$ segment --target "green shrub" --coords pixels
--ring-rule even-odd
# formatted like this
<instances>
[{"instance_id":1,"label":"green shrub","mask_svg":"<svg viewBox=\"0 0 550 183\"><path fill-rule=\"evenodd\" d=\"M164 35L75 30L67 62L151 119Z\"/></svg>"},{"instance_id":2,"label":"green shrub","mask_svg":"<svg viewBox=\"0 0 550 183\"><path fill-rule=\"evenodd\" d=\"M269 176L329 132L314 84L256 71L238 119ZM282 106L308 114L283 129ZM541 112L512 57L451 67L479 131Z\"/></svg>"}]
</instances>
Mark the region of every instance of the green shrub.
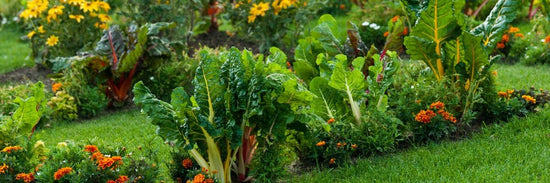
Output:
<instances>
[{"instance_id":1,"label":"green shrub","mask_svg":"<svg viewBox=\"0 0 550 183\"><path fill-rule=\"evenodd\" d=\"M85 85L87 86L83 86L77 96L79 105L78 106L78 116L85 118L90 118L95 116L106 108L109 101L108 99L102 91L102 90L95 86Z\"/></svg>"}]
</instances>

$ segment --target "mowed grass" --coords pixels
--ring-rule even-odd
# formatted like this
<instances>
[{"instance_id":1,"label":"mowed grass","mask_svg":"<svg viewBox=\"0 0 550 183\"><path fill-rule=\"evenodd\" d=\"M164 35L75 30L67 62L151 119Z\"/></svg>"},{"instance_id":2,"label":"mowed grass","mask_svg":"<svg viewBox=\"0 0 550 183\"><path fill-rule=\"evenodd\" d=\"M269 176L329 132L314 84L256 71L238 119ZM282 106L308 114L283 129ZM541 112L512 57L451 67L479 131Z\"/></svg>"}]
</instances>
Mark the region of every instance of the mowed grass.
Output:
<instances>
[{"instance_id":1,"label":"mowed grass","mask_svg":"<svg viewBox=\"0 0 550 183\"><path fill-rule=\"evenodd\" d=\"M459 141L434 142L420 147L416 147L400 152L359 160L355 165L345 165L338 168L319 171L312 171L292 178L291 182L550 182L550 109L546 108L542 112L530 115L525 118L514 118L510 122L494 124L483 128L480 133L474 134L471 138ZM518 89L532 87L550 89L550 83L548 79L550 75L550 67L546 66L498 65L494 65L498 73L497 84L499 89L514 88Z\"/></svg>"},{"instance_id":2,"label":"mowed grass","mask_svg":"<svg viewBox=\"0 0 550 183\"><path fill-rule=\"evenodd\" d=\"M0 30L0 74L4 73L23 67L30 67L34 66L34 62L30 56L31 51L29 43L24 43L18 40L24 35L16 31L9 27L6 27Z\"/></svg>"},{"instance_id":3,"label":"mowed grass","mask_svg":"<svg viewBox=\"0 0 550 183\"><path fill-rule=\"evenodd\" d=\"M550 90L550 65L544 65L526 66L521 64L509 65L497 64L492 67L497 71L497 78L496 83L497 89L501 90L512 89L528 89L533 86L537 89L541 89Z\"/></svg>"}]
</instances>

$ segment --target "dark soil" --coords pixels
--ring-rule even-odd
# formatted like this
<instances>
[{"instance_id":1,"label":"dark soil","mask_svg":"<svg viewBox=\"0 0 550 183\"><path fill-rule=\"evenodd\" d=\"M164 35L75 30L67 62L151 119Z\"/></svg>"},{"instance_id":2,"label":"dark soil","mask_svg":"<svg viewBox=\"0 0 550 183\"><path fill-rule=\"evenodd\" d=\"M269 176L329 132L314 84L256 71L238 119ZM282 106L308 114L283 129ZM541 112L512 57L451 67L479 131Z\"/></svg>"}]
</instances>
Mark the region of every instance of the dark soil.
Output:
<instances>
[{"instance_id":1,"label":"dark soil","mask_svg":"<svg viewBox=\"0 0 550 183\"><path fill-rule=\"evenodd\" d=\"M23 68L19 68L15 70L2 74L0 74L0 84L24 84L29 82L33 82L42 81L47 87L51 87L52 81L48 78L48 74L50 74L53 72L49 69L38 66L33 66L35 67L27 68L28 67Z\"/></svg>"},{"instance_id":2,"label":"dark soil","mask_svg":"<svg viewBox=\"0 0 550 183\"><path fill-rule=\"evenodd\" d=\"M221 32L215 31L217 32L212 32L205 34L201 34L193 38L189 44L189 50L188 55L190 56L194 55L195 51L205 46L212 48L225 47L229 48L234 47L241 49L239 50L246 49L253 52L254 54L259 53L259 45L255 42L247 40L240 39L236 36L228 36L225 32Z\"/></svg>"}]
</instances>

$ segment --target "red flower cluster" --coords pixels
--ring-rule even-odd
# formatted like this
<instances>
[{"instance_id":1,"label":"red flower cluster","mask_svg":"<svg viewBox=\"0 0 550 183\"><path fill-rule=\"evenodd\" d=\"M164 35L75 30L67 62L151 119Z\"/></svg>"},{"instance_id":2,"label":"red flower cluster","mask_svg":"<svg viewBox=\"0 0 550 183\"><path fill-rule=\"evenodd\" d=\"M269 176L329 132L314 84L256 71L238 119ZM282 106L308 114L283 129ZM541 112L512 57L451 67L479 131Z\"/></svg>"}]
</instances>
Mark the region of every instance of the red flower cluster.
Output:
<instances>
[{"instance_id":1,"label":"red flower cluster","mask_svg":"<svg viewBox=\"0 0 550 183\"><path fill-rule=\"evenodd\" d=\"M119 176L119 178L115 180L110 180L106 182L108 183L123 183L128 181L129 179L128 177L123 175L124 176Z\"/></svg>"},{"instance_id":2,"label":"red flower cluster","mask_svg":"<svg viewBox=\"0 0 550 183\"><path fill-rule=\"evenodd\" d=\"M84 151L86 152L93 153L98 152L98 148L94 145L86 145Z\"/></svg>"},{"instance_id":3,"label":"red flower cluster","mask_svg":"<svg viewBox=\"0 0 550 183\"><path fill-rule=\"evenodd\" d=\"M450 113L446 111L445 110L445 104L442 102L438 101L431 104L428 110L422 110L415 116L415 120L419 122L426 123L426 124L431 122L431 119L439 114L441 116L446 120L456 123L457 119ZM436 113L432 110L437 110L437 115Z\"/></svg>"},{"instance_id":4,"label":"red flower cluster","mask_svg":"<svg viewBox=\"0 0 550 183\"><path fill-rule=\"evenodd\" d=\"M20 173L16 175L16 180L22 180L26 183L30 183L30 182L34 181L35 178L33 173L27 173L29 174L22 173Z\"/></svg>"},{"instance_id":5,"label":"red flower cluster","mask_svg":"<svg viewBox=\"0 0 550 183\"><path fill-rule=\"evenodd\" d=\"M122 157L120 156L106 157L100 152L96 146L92 145L86 145L84 151L91 153L90 159L93 161L96 161L96 163L100 169L105 169L110 167L113 169L117 168L119 165L123 164Z\"/></svg>"},{"instance_id":6,"label":"red flower cluster","mask_svg":"<svg viewBox=\"0 0 550 183\"><path fill-rule=\"evenodd\" d=\"M186 160L185 158L182 162L182 166L187 169L191 168L193 166L192 161L191 159L187 158Z\"/></svg>"}]
</instances>

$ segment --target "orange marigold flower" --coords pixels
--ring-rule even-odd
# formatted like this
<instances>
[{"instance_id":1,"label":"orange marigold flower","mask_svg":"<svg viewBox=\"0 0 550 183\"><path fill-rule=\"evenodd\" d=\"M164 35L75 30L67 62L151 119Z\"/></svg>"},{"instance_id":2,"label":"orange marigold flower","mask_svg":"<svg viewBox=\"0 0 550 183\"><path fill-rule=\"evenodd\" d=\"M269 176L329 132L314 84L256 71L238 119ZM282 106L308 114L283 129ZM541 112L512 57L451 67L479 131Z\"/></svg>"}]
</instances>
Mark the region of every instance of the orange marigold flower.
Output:
<instances>
[{"instance_id":1,"label":"orange marigold flower","mask_svg":"<svg viewBox=\"0 0 550 183\"><path fill-rule=\"evenodd\" d=\"M514 92L513 88L512 90L507 90L508 95L515 93Z\"/></svg>"},{"instance_id":2,"label":"orange marigold flower","mask_svg":"<svg viewBox=\"0 0 550 183\"><path fill-rule=\"evenodd\" d=\"M342 143L338 142L336 145L337 149L338 148L342 147Z\"/></svg>"},{"instance_id":3,"label":"orange marigold flower","mask_svg":"<svg viewBox=\"0 0 550 183\"><path fill-rule=\"evenodd\" d=\"M415 116L415 120L419 122L426 123L430 123L432 118L437 115L431 110L422 110Z\"/></svg>"},{"instance_id":4,"label":"orange marigold flower","mask_svg":"<svg viewBox=\"0 0 550 183\"><path fill-rule=\"evenodd\" d=\"M4 162L2 166L0 166L0 174L1 174L5 173L5 169L6 170L10 167L8 166L7 166Z\"/></svg>"},{"instance_id":5,"label":"orange marigold flower","mask_svg":"<svg viewBox=\"0 0 550 183\"><path fill-rule=\"evenodd\" d=\"M408 29L409 28L405 27L402 33L404 34L402 35L407 35L408 33Z\"/></svg>"},{"instance_id":6,"label":"orange marigold flower","mask_svg":"<svg viewBox=\"0 0 550 183\"><path fill-rule=\"evenodd\" d=\"M457 121L457 119L456 118L451 116L449 120L450 121L453 123L456 123Z\"/></svg>"},{"instance_id":7,"label":"orange marigold flower","mask_svg":"<svg viewBox=\"0 0 550 183\"><path fill-rule=\"evenodd\" d=\"M192 160L188 158L186 160L185 158L182 162L182 166L187 169L191 168L192 166Z\"/></svg>"},{"instance_id":8,"label":"orange marigold flower","mask_svg":"<svg viewBox=\"0 0 550 183\"><path fill-rule=\"evenodd\" d=\"M5 147L1 152L11 153L12 152L17 151L22 149L22 147L18 146L7 146L9 147Z\"/></svg>"},{"instance_id":9,"label":"orange marigold flower","mask_svg":"<svg viewBox=\"0 0 550 183\"><path fill-rule=\"evenodd\" d=\"M514 35L515 37L524 38L524 34L520 33L517 33Z\"/></svg>"},{"instance_id":10,"label":"orange marigold flower","mask_svg":"<svg viewBox=\"0 0 550 183\"><path fill-rule=\"evenodd\" d=\"M510 27L508 32L511 33L515 33L520 31L521 30L517 27L514 27L512 26Z\"/></svg>"},{"instance_id":11,"label":"orange marigold flower","mask_svg":"<svg viewBox=\"0 0 550 183\"><path fill-rule=\"evenodd\" d=\"M116 181L112 180L108 180L107 183L116 183Z\"/></svg>"},{"instance_id":12,"label":"orange marigold flower","mask_svg":"<svg viewBox=\"0 0 550 183\"><path fill-rule=\"evenodd\" d=\"M528 102L531 102L532 104L536 104L536 99L528 95L523 95L522 98Z\"/></svg>"},{"instance_id":13,"label":"orange marigold flower","mask_svg":"<svg viewBox=\"0 0 550 183\"><path fill-rule=\"evenodd\" d=\"M491 72L493 73L492 74L496 77L498 74L499 73L495 70Z\"/></svg>"},{"instance_id":14,"label":"orange marigold flower","mask_svg":"<svg viewBox=\"0 0 550 183\"><path fill-rule=\"evenodd\" d=\"M64 176L65 175L70 173L73 169L70 167L65 167L58 169L59 170L54 173L54 180L58 180Z\"/></svg>"},{"instance_id":15,"label":"orange marigold flower","mask_svg":"<svg viewBox=\"0 0 550 183\"><path fill-rule=\"evenodd\" d=\"M202 174L200 173L196 175L193 180L193 183L201 183L205 180L205 176Z\"/></svg>"},{"instance_id":16,"label":"orange marigold flower","mask_svg":"<svg viewBox=\"0 0 550 183\"><path fill-rule=\"evenodd\" d=\"M416 102L414 103L418 103L417 104L422 102L422 100L418 99L414 101Z\"/></svg>"},{"instance_id":17,"label":"orange marigold flower","mask_svg":"<svg viewBox=\"0 0 550 183\"><path fill-rule=\"evenodd\" d=\"M52 91L55 93L56 92L61 88L62 84L60 83L54 83L52 86Z\"/></svg>"},{"instance_id":18,"label":"orange marigold flower","mask_svg":"<svg viewBox=\"0 0 550 183\"><path fill-rule=\"evenodd\" d=\"M342 10L345 10L346 6L343 4L341 4L339 8Z\"/></svg>"},{"instance_id":19,"label":"orange marigold flower","mask_svg":"<svg viewBox=\"0 0 550 183\"><path fill-rule=\"evenodd\" d=\"M399 19L399 15L395 15L397 16L395 16L390 20L394 23Z\"/></svg>"},{"instance_id":20,"label":"orange marigold flower","mask_svg":"<svg viewBox=\"0 0 550 183\"><path fill-rule=\"evenodd\" d=\"M498 92L498 96L503 98L507 98L508 94L507 92Z\"/></svg>"},{"instance_id":21,"label":"orange marigold flower","mask_svg":"<svg viewBox=\"0 0 550 183\"><path fill-rule=\"evenodd\" d=\"M389 32L385 32L384 35L384 37L387 37L389 34Z\"/></svg>"},{"instance_id":22,"label":"orange marigold flower","mask_svg":"<svg viewBox=\"0 0 550 183\"><path fill-rule=\"evenodd\" d=\"M331 158L329 162L329 164L335 164L335 160L337 160L335 158Z\"/></svg>"},{"instance_id":23,"label":"orange marigold flower","mask_svg":"<svg viewBox=\"0 0 550 183\"><path fill-rule=\"evenodd\" d=\"M550 43L550 35L546 37L545 36L544 43Z\"/></svg>"},{"instance_id":24,"label":"orange marigold flower","mask_svg":"<svg viewBox=\"0 0 550 183\"><path fill-rule=\"evenodd\" d=\"M209 178L210 179L206 179L203 183L214 183L214 180Z\"/></svg>"},{"instance_id":25,"label":"orange marigold flower","mask_svg":"<svg viewBox=\"0 0 550 183\"><path fill-rule=\"evenodd\" d=\"M97 147L94 145L86 145L84 149L85 152L96 153L94 152L99 152ZM53 89L53 86L52 87Z\"/></svg>"},{"instance_id":26,"label":"orange marigold flower","mask_svg":"<svg viewBox=\"0 0 550 183\"><path fill-rule=\"evenodd\" d=\"M326 142L325 141L321 141L317 143L316 146L322 146L326 145Z\"/></svg>"},{"instance_id":27,"label":"orange marigold flower","mask_svg":"<svg viewBox=\"0 0 550 183\"><path fill-rule=\"evenodd\" d=\"M33 173L27 173L29 174L22 173L20 173L16 175L16 180L22 180L26 183L30 183L30 182L34 181L35 177L34 177Z\"/></svg>"},{"instance_id":28,"label":"orange marigold flower","mask_svg":"<svg viewBox=\"0 0 550 183\"><path fill-rule=\"evenodd\" d=\"M502 42L498 42L496 47L499 49L501 49L505 48L505 44Z\"/></svg>"},{"instance_id":29,"label":"orange marigold flower","mask_svg":"<svg viewBox=\"0 0 550 183\"><path fill-rule=\"evenodd\" d=\"M93 153L90 158L92 161L95 160L99 161L105 158L103 154L102 153L98 151L98 152Z\"/></svg>"},{"instance_id":30,"label":"orange marigold flower","mask_svg":"<svg viewBox=\"0 0 550 183\"><path fill-rule=\"evenodd\" d=\"M357 147L357 145L356 144L352 144L351 146L354 151Z\"/></svg>"},{"instance_id":31,"label":"orange marigold flower","mask_svg":"<svg viewBox=\"0 0 550 183\"><path fill-rule=\"evenodd\" d=\"M118 165L122 164L122 158L119 156L115 156L111 158L104 158L98 161L98 166L100 169L104 169L113 166L112 168L116 168L117 166ZM115 164L116 162L117 164Z\"/></svg>"},{"instance_id":32,"label":"orange marigold flower","mask_svg":"<svg viewBox=\"0 0 550 183\"><path fill-rule=\"evenodd\" d=\"M509 42L509 35L508 34L504 34L502 37L502 42Z\"/></svg>"},{"instance_id":33,"label":"orange marigold flower","mask_svg":"<svg viewBox=\"0 0 550 183\"><path fill-rule=\"evenodd\" d=\"M445 105L445 104L439 101L435 102L430 105L430 109L443 109Z\"/></svg>"},{"instance_id":34,"label":"orange marigold flower","mask_svg":"<svg viewBox=\"0 0 550 183\"><path fill-rule=\"evenodd\" d=\"M332 118L328 120L327 123L330 124L334 123L336 121L334 120L336 119Z\"/></svg>"},{"instance_id":35,"label":"orange marigold flower","mask_svg":"<svg viewBox=\"0 0 550 183\"><path fill-rule=\"evenodd\" d=\"M116 183L123 183L128 181L129 179L127 176L123 175L122 176L118 176L120 177L116 180Z\"/></svg>"}]
</instances>

